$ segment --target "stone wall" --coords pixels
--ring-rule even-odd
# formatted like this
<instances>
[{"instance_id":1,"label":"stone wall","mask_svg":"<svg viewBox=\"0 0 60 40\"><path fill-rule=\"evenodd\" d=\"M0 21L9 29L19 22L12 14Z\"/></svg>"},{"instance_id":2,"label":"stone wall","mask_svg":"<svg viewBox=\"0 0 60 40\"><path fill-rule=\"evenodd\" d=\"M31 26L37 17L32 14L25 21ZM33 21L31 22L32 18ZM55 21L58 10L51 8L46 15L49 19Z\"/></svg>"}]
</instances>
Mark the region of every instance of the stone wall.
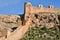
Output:
<instances>
[{"instance_id":1,"label":"stone wall","mask_svg":"<svg viewBox=\"0 0 60 40\"><path fill-rule=\"evenodd\" d=\"M48 6L48 8L42 7L44 6L40 4L36 7L32 6L33 5L29 2L27 2L26 4L25 2L25 7L24 11L25 15L25 20L27 20L29 15L36 13L42 12L46 12L55 13L55 14L60 13L60 9L54 8L54 6L52 5Z\"/></svg>"},{"instance_id":2,"label":"stone wall","mask_svg":"<svg viewBox=\"0 0 60 40\"><path fill-rule=\"evenodd\" d=\"M42 27L40 28L44 27L48 28L57 27L55 26L59 25L58 15L55 15L57 14L46 12L48 13L44 12L42 12L34 14L34 17L32 21L32 26L37 27Z\"/></svg>"},{"instance_id":3,"label":"stone wall","mask_svg":"<svg viewBox=\"0 0 60 40\"><path fill-rule=\"evenodd\" d=\"M25 7L24 12L25 14L24 14L25 16L24 16L24 20L27 21L31 16L34 16L32 25L35 25L35 26L40 26L40 27L44 25L45 27L50 28L50 27L53 27L56 26L56 23L58 26L59 20L58 20L58 15L60 15L60 9L54 8L54 6L53 5L48 6L48 8L43 7L43 5L39 4L37 7L32 6L32 4L30 2L25 3L25 6L24 7ZM43 18L46 17L46 19ZM37 15L37 18L36 18ZM40 20L41 19L41 20ZM51 21L50 21L51 20ZM50 22L49 21L50 21Z\"/></svg>"}]
</instances>

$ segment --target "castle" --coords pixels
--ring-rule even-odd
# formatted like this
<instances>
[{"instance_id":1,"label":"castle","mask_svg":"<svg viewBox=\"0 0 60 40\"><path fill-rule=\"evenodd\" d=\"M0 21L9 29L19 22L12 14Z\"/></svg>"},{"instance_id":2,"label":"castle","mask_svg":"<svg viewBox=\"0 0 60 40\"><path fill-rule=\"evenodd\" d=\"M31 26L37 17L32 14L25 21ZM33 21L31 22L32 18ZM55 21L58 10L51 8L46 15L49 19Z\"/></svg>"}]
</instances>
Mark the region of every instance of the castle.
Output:
<instances>
[{"instance_id":1,"label":"castle","mask_svg":"<svg viewBox=\"0 0 60 40\"><path fill-rule=\"evenodd\" d=\"M37 7L31 6L33 5L29 2L27 2L26 4L25 2L25 8L24 12L25 14L24 13L25 17L26 20L28 15L29 16L31 14L42 12L47 12L54 13L58 14L57 13L60 13L59 10L60 12L60 9L54 8L54 6L52 5L48 6L48 8L44 8L43 5L39 4Z\"/></svg>"},{"instance_id":2,"label":"castle","mask_svg":"<svg viewBox=\"0 0 60 40\"><path fill-rule=\"evenodd\" d=\"M24 10L24 19L26 21L28 20L28 18L31 18L32 19L31 16L35 16L33 18L32 24L34 24L35 23L35 25L40 25L40 22L42 26L44 24L46 26L46 25L51 25L49 27L51 27L51 26L55 25L56 22L53 23L53 22L50 24L50 23L48 23L47 21L51 20L50 21L55 21L55 18L58 23L58 15L60 15L60 9L54 8L54 6L53 5L48 6L48 8L44 8L43 5L40 4L37 7L32 6L32 4L30 2L25 3L25 10ZM42 22L42 21L45 21L45 24L44 24L44 22ZM36 21L38 21L36 22ZM40 21L41 21L41 22Z\"/></svg>"},{"instance_id":3,"label":"castle","mask_svg":"<svg viewBox=\"0 0 60 40\"><path fill-rule=\"evenodd\" d=\"M44 8L43 5L40 4L37 7L32 6L32 4L30 2L26 2L24 6L24 15L22 17L18 15L3 15L4 16L0 15L0 28L3 36L6 36L7 34L6 28L7 30L10 30L11 31L12 29L14 29L14 28L16 29L16 28L18 28L19 26L22 27L23 25L25 25L29 18L32 20L31 22L33 23L30 24L30 26L35 26L35 27L46 27L46 28L51 28L56 26L59 25L59 18L60 18L60 9L54 8L54 6L53 5L48 6L48 8ZM27 25L28 25L28 22ZM6 32L4 33L4 32ZM14 31L14 30L13 30ZM6 34L5 34L6 33ZM9 34L8 34L9 35Z\"/></svg>"}]
</instances>

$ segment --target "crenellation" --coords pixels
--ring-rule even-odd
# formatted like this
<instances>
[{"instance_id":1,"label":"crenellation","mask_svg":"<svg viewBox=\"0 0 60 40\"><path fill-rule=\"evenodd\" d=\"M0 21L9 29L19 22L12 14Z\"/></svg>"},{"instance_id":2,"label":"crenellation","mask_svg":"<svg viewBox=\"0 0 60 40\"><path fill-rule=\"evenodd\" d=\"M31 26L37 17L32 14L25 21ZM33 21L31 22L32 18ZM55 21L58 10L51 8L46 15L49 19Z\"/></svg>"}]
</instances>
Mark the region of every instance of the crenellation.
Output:
<instances>
[{"instance_id":1,"label":"crenellation","mask_svg":"<svg viewBox=\"0 0 60 40\"><path fill-rule=\"evenodd\" d=\"M52 5L48 6L48 8L55 8L53 7L55 6Z\"/></svg>"},{"instance_id":2,"label":"crenellation","mask_svg":"<svg viewBox=\"0 0 60 40\"><path fill-rule=\"evenodd\" d=\"M39 3L38 8L43 8L43 6L44 5L40 4Z\"/></svg>"},{"instance_id":3,"label":"crenellation","mask_svg":"<svg viewBox=\"0 0 60 40\"><path fill-rule=\"evenodd\" d=\"M28 15L34 13L32 14L36 13L41 12L46 12L57 13L60 11L60 10L56 8L55 9L53 5L48 6L48 8L44 8L43 5L39 4L38 7L35 7L30 5L32 4L29 2L26 3L31 6L27 6L25 6L25 12L24 10L25 14L25 20L27 16L30 16Z\"/></svg>"}]
</instances>

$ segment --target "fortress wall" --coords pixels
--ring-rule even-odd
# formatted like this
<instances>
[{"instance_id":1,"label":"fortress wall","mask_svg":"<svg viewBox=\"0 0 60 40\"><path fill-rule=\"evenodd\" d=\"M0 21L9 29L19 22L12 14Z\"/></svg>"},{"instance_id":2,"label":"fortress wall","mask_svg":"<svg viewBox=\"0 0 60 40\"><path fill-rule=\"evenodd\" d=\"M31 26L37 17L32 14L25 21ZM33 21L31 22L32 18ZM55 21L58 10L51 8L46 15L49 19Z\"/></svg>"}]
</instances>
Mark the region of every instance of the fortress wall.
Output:
<instances>
[{"instance_id":1,"label":"fortress wall","mask_svg":"<svg viewBox=\"0 0 60 40\"><path fill-rule=\"evenodd\" d=\"M33 16L34 13L45 12L56 13L56 14L59 13L60 9L54 8L54 6L52 5L48 6L48 8L44 8L42 4L41 6L40 3L37 7L31 6L33 5L29 2L28 2L26 3L25 4L25 11L24 9L25 15L25 21L28 17L28 16L32 14Z\"/></svg>"},{"instance_id":2,"label":"fortress wall","mask_svg":"<svg viewBox=\"0 0 60 40\"><path fill-rule=\"evenodd\" d=\"M32 8L28 11L31 13L35 13L42 12L49 12L54 13L58 13L60 11L58 9L48 8L40 8L30 7Z\"/></svg>"}]
</instances>

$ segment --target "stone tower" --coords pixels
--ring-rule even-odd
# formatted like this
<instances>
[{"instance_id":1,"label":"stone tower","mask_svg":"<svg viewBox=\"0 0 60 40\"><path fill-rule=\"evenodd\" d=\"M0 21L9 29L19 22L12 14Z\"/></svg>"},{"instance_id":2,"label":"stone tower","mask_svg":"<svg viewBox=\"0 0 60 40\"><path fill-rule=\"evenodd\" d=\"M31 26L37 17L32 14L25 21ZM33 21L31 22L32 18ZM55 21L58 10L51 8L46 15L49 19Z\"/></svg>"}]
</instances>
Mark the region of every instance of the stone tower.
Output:
<instances>
[{"instance_id":1,"label":"stone tower","mask_svg":"<svg viewBox=\"0 0 60 40\"><path fill-rule=\"evenodd\" d=\"M24 18L25 20L29 18L30 12L32 6L30 2L26 2L24 6L25 10L24 8ZM27 18L26 19L26 17L27 17Z\"/></svg>"}]
</instances>

